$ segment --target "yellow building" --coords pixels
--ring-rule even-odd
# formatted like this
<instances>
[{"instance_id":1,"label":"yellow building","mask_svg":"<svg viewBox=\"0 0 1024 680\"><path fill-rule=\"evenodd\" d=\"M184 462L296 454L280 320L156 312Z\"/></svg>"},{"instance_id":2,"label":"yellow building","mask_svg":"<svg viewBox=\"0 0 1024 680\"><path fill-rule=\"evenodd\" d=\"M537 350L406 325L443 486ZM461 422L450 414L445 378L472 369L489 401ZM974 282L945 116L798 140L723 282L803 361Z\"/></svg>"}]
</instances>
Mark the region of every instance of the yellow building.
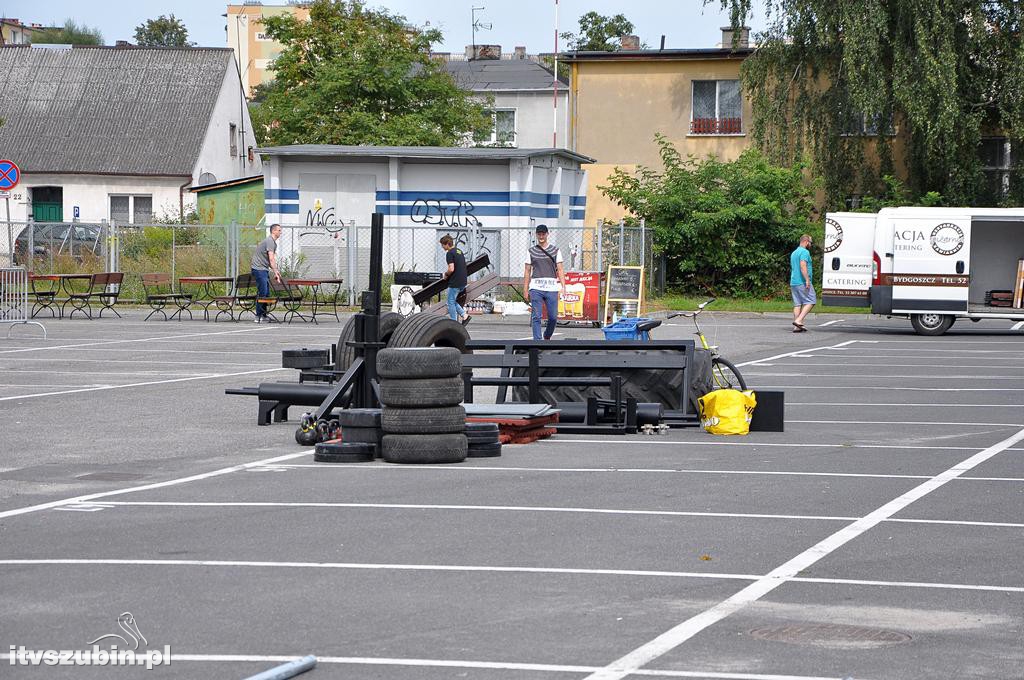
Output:
<instances>
[{"instance_id":1,"label":"yellow building","mask_svg":"<svg viewBox=\"0 0 1024 680\"><path fill-rule=\"evenodd\" d=\"M263 17L293 14L304 20L309 16L308 8L299 2L283 5L264 5L257 3L249 3L241 5L227 5L227 46L234 50L247 97L251 97L253 88L260 84L273 79L273 72L267 69L282 50L280 43L266 36L262 22Z\"/></svg>"},{"instance_id":2,"label":"yellow building","mask_svg":"<svg viewBox=\"0 0 1024 680\"><path fill-rule=\"evenodd\" d=\"M30 44L33 40L35 33L40 32L47 28L38 23L24 24L17 18L0 18L0 45L9 45Z\"/></svg>"},{"instance_id":3,"label":"yellow building","mask_svg":"<svg viewBox=\"0 0 1024 680\"><path fill-rule=\"evenodd\" d=\"M754 51L744 41L733 50L731 30L723 29L723 47L696 49L627 49L637 42L624 39L621 52L571 52L559 56L571 66L569 149L597 159L598 163L587 166L588 186L585 225L592 226L600 219L617 221L627 213L608 199L599 188L616 167L631 171L639 165L662 169L654 134L661 133L685 156L690 154L703 158L711 153L724 160L732 160L754 142L749 132L752 107L740 88L739 71L742 61Z\"/></svg>"}]
</instances>

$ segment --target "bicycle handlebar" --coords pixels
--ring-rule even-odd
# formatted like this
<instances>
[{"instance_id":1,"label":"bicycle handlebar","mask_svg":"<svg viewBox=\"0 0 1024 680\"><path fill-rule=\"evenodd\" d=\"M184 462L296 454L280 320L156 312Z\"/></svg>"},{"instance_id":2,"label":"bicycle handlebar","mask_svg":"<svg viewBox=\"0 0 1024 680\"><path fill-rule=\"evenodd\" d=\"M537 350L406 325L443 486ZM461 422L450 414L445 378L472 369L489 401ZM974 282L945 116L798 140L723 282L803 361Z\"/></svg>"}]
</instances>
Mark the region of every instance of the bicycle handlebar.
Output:
<instances>
[{"instance_id":1,"label":"bicycle handlebar","mask_svg":"<svg viewBox=\"0 0 1024 680\"><path fill-rule=\"evenodd\" d=\"M716 298L712 298L698 305L698 310L685 312L676 312L671 314L666 318L670 319L678 317L693 318L702 311L703 311L705 307L716 301Z\"/></svg>"}]
</instances>

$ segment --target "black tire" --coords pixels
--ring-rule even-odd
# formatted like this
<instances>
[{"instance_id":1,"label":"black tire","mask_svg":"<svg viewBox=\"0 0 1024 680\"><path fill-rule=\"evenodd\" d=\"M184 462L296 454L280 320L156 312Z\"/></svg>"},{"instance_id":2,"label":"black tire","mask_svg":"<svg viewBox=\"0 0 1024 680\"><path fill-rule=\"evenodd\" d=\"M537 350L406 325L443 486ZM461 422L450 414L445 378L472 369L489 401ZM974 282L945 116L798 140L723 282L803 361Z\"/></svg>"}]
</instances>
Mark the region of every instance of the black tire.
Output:
<instances>
[{"instance_id":1,"label":"black tire","mask_svg":"<svg viewBox=\"0 0 1024 680\"><path fill-rule=\"evenodd\" d=\"M388 343L388 348L419 347L454 347L461 353L466 353L466 344L470 338L466 327L459 323L446 317L430 314L421 313L406 318L401 322Z\"/></svg>"},{"instance_id":2,"label":"black tire","mask_svg":"<svg viewBox=\"0 0 1024 680\"><path fill-rule=\"evenodd\" d=\"M461 434L427 435L408 434L398 435L388 434L383 439L383 458L385 462L415 464L456 463L465 461L468 453L468 446L465 436Z\"/></svg>"},{"instance_id":3,"label":"black tire","mask_svg":"<svg viewBox=\"0 0 1024 680\"><path fill-rule=\"evenodd\" d=\"M461 406L439 408L387 408L383 409L382 424L383 429L386 434L438 434L463 433L465 426L465 409Z\"/></svg>"},{"instance_id":4,"label":"black tire","mask_svg":"<svg viewBox=\"0 0 1024 680\"><path fill-rule=\"evenodd\" d=\"M395 348L391 347L380 351L377 356L377 373L383 379L409 380L414 379L450 378L460 376L462 368L461 353L458 349L449 347L435 347L424 346L418 347Z\"/></svg>"},{"instance_id":5,"label":"black tire","mask_svg":"<svg viewBox=\"0 0 1024 680\"><path fill-rule=\"evenodd\" d=\"M609 377L614 373L620 373L623 377L624 398L636 398L638 402L661 403L667 411L682 409L680 398L683 372L652 369L596 369L590 368L556 369L547 368L540 371L542 377ZM694 364L690 372L689 396L692 412L696 413L697 399L715 388L711 375L711 363L710 352L698 348L695 353ZM591 397L608 400L612 397L610 387L542 387L540 391L541 399L550 404L557 402L584 402ZM592 356L598 358L609 355L608 350L552 350L545 353ZM666 353L662 350L622 350L614 352L617 357L648 356L654 353ZM516 387L513 392L517 400L524 401L528 399L528 388ZM526 376L526 369L514 369L513 375L519 377Z\"/></svg>"},{"instance_id":6,"label":"black tire","mask_svg":"<svg viewBox=\"0 0 1024 680\"><path fill-rule=\"evenodd\" d=\"M914 329L918 334L928 336L938 336L943 334L954 324L955 316L931 313L929 314L915 314L911 316L911 322Z\"/></svg>"},{"instance_id":7,"label":"black tire","mask_svg":"<svg viewBox=\"0 0 1024 680\"><path fill-rule=\"evenodd\" d=\"M390 378L382 380L380 398L385 407L443 407L456 406L462 403L464 395L464 383L461 377L400 380Z\"/></svg>"},{"instance_id":8,"label":"black tire","mask_svg":"<svg viewBox=\"0 0 1024 680\"><path fill-rule=\"evenodd\" d=\"M733 389L746 390L747 386L741 374L733 363L720 357L713 359L712 364L713 377L715 381L717 389Z\"/></svg>"},{"instance_id":9,"label":"black tire","mask_svg":"<svg viewBox=\"0 0 1024 680\"><path fill-rule=\"evenodd\" d=\"M471 446L500 443L500 438L498 434L481 436L482 435L473 435L467 434L467 439Z\"/></svg>"},{"instance_id":10,"label":"black tire","mask_svg":"<svg viewBox=\"0 0 1024 680\"><path fill-rule=\"evenodd\" d=\"M319 462L337 463L370 462L374 460L376 450L376 446L372 444L342 442L338 443L331 442L317 444L314 454L314 461Z\"/></svg>"},{"instance_id":11,"label":"black tire","mask_svg":"<svg viewBox=\"0 0 1024 680\"><path fill-rule=\"evenodd\" d=\"M346 443L366 443L379 445L383 434L383 430L379 428L347 427L343 427L341 434L342 441Z\"/></svg>"},{"instance_id":12,"label":"black tire","mask_svg":"<svg viewBox=\"0 0 1024 680\"><path fill-rule=\"evenodd\" d=\"M477 445L470 444L467 457L472 458L497 457L501 455L502 444L498 443L493 444Z\"/></svg>"},{"instance_id":13,"label":"black tire","mask_svg":"<svg viewBox=\"0 0 1024 680\"><path fill-rule=\"evenodd\" d=\"M350 366L355 357L355 349L346 343L355 339L355 316L353 315L343 327L339 337L336 353L335 371L345 371ZM396 329L403 319L400 314L393 312L385 312L380 315L380 341L386 344L390 341Z\"/></svg>"},{"instance_id":14,"label":"black tire","mask_svg":"<svg viewBox=\"0 0 1024 680\"><path fill-rule=\"evenodd\" d=\"M364 428L380 428L382 422L381 409L341 409L336 412L339 423L343 428L349 427Z\"/></svg>"}]
</instances>

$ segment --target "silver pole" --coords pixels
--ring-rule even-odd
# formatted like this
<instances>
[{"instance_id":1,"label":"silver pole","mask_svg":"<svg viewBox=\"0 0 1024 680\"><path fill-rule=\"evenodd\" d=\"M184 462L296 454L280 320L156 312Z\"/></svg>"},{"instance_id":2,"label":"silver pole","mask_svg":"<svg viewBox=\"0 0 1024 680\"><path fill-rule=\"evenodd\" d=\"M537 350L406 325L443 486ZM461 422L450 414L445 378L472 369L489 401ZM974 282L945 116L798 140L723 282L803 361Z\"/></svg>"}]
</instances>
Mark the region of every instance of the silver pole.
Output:
<instances>
[{"instance_id":1,"label":"silver pole","mask_svg":"<svg viewBox=\"0 0 1024 680\"><path fill-rule=\"evenodd\" d=\"M625 261L624 234L624 220L620 219L619 224L619 246L618 265L624 265Z\"/></svg>"},{"instance_id":2,"label":"silver pole","mask_svg":"<svg viewBox=\"0 0 1024 680\"><path fill-rule=\"evenodd\" d=\"M646 266L646 231L645 218L641 218L640 225L641 239L640 262L640 266Z\"/></svg>"},{"instance_id":3,"label":"silver pole","mask_svg":"<svg viewBox=\"0 0 1024 680\"><path fill-rule=\"evenodd\" d=\"M356 283L354 279L356 268L357 242L356 243L357 233L354 219L349 221L347 228L346 246L347 252L347 266L346 279L348 283L349 299L349 305L356 305Z\"/></svg>"},{"instance_id":4,"label":"silver pole","mask_svg":"<svg viewBox=\"0 0 1024 680\"><path fill-rule=\"evenodd\" d=\"M172 236L171 253L171 281L176 280L176 255L175 251L176 237L176 231L173 225L171 225Z\"/></svg>"},{"instance_id":5,"label":"silver pole","mask_svg":"<svg viewBox=\"0 0 1024 680\"><path fill-rule=\"evenodd\" d=\"M603 272L603 228L604 224L603 219L599 219L597 223L597 238L596 271Z\"/></svg>"},{"instance_id":6,"label":"silver pole","mask_svg":"<svg viewBox=\"0 0 1024 680\"><path fill-rule=\"evenodd\" d=\"M14 265L14 246L13 227L11 223L9 203L10 201L9 197L5 197L8 244L8 266L13 267Z\"/></svg>"}]
</instances>

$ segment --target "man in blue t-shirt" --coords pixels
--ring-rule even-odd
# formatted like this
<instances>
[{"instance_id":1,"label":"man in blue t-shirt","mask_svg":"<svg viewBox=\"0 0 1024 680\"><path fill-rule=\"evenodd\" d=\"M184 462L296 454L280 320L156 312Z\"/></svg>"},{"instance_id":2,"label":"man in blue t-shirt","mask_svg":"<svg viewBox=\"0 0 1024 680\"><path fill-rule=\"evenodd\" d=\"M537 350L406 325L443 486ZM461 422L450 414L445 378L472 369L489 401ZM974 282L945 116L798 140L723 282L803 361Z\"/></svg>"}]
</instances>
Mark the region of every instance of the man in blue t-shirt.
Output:
<instances>
[{"instance_id":1,"label":"man in blue t-shirt","mask_svg":"<svg viewBox=\"0 0 1024 680\"><path fill-rule=\"evenodd\" d=\"M793 333L806 332L804 321L816 302L816 296L812 281L812 266L810 254L808 248L812 242L811 235L803 234L800 239L799 246L790 254L791 272L790 283L794 307L793 312L794 317L793 324Z\"/></svg>"}]
</instances>

